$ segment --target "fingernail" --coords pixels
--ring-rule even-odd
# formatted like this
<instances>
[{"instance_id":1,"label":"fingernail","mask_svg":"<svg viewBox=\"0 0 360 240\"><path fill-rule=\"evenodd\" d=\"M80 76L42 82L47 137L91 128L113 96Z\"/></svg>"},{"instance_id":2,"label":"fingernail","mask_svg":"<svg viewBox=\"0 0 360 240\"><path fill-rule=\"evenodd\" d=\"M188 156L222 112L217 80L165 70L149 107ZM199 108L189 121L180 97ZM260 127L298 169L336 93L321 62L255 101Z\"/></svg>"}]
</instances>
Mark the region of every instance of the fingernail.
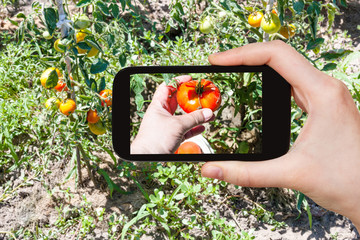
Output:
<instances>
[{"instance_id":1,"label":"fingernail","mask_svg":"<svg viewBox=\"0 0 360 240\"><path fill-rule=\"evenodd\" d=\"M211 109L205 108L205 110L204 108L202 112L205 120L206 121L207 121L211 119L213 115L213 113Z\"/></svg>"},{"instance_id":2,"label":"fingernail","mask_svg":"<svg viewBox=\"0 0 360 240\"><path fill-rule=\"evenodd\" d=\"M221 180L223 180L224 179L222 169L218 167L214 166L207 166L203 169L202 174L202 176L205 177Z\"/></svg>"}]
</instances>

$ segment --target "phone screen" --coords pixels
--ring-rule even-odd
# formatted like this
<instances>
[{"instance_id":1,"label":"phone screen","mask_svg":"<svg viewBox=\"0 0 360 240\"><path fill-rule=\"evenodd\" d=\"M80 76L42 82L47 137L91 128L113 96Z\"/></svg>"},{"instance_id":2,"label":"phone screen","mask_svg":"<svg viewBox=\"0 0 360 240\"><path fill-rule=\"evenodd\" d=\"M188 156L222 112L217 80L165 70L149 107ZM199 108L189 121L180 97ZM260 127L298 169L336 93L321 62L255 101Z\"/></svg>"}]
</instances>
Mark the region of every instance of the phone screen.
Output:
<instances>
[{"instance_id":1,"label":"phone screen","mask_svg":"<svg viewBox=\"0 0 360 240\"><path fill-rule=\"evenodd\" d=\"M139 73L130 75L130 130L129 135L131 143L137 135L144 116L155 92L159 85L164 82L168 86L172 86L175 90L179 85L176 79L182 76L187 75L191 77L192 81L198 81L204 79L212 82L219 89L221 96L221 103L214 112L215 118L213 121L203 124L205 130L198 136L186 140L185 142L191 142L197 144L201 150L200 152L181 152L180 150L173 153L206 154L261 154L263 147L262 135L263 125L263 76L262 72L240 72L188 73ZM178 115L187 114L180 105L184 102L183 99L175 99L178 104L173 114ZM200 101L214 101L211 95L204 94L200 94L195 97L205 99ZM177 97L178 92L174 92L173 97ZM163 141L161 138L157 141ZM163 129L159 131L167 131Z\"/></svg>"}]
</instances>

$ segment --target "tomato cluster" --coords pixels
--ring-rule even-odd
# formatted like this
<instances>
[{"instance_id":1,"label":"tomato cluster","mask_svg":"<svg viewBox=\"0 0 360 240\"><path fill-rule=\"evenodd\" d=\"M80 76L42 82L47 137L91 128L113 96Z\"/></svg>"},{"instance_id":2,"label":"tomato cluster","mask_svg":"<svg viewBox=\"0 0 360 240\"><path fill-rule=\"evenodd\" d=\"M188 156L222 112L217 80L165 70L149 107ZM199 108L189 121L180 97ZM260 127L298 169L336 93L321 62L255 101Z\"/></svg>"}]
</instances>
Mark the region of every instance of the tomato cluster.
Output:
<instances>
[{"instance_id":1,"label":"tomato cluster","mask_svg":"<svg viewBox=\"0 0 360 240\"><path fill-rule=\"evenodd\" d=\"M40 77L40 81L42 86L47 89L53 89L59 92L65 92L70 91L66 84L63 80L63 76L59 69L54 67L52 67L45 70ZM64 101L60 101L60 99L56 97L52 97L46 100L45 107L48 109L57 109L63 114L67 116L75 112L77 107L76 103L73 99L69 98L65 98ZM90 109L87 113L87 119L89 128L94 134L98 135L105 134L106 130L105 126L97 112L97 110ZM108 89L103 89L99 94L101 101L103 107L105 105L109 107L112 106L112 90ZM73 87L73 80L70 75L71 84Z\"/></svg>"},{"instance_id":2,"label":"tomato cluster","mask_svg":"<svg viewBox=\"0 0 360 240\"><path fill-rule=\"evenodd\" d=\"M273 34L279 32L283 37L287 39L294 36L296 28L293 24L282 26L279 18L277 13L275 9L274 9L270 12L265 14L265 15L260 11L256 11L251 13L248 17L248 21L249 25L256 28L261 27L261 28L265 33L269 34Z\"/></svg>"}]
</instances>

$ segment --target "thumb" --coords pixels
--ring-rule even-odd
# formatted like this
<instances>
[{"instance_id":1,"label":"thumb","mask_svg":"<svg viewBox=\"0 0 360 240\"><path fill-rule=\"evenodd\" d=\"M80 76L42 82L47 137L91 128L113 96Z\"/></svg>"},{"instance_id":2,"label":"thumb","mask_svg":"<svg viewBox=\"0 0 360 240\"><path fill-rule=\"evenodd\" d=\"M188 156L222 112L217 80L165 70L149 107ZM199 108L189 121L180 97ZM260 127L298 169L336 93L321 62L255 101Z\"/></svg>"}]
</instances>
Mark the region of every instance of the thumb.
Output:
<instances>
[{"instance_id":1,"label":"thumb","mask_svg":"<svg viewBox=\"0 0 360 240\"><path fill-rule=\"evenodd\" d=\"M201 124L209 121L213 119L214 115L212 110L207 108L202 109L198 110L197 110L187 114L177 116L179 121L181 122L182 130L184 132L186 132L197 126Z\"/></svg>"},{"instance_id":2,"label":"thumb","mask_svg":"<svg viewBox=\"0 0 360 240\"><path fill-rule=\"evenodd\" d=\"M252 162L233 161L213 162L208 162L202 166L201 172L203 177L213 178L237 185L247 187L274 187L293 188L293 184L292 179L294 179L291 162L288 156L284 155L282 157L266 161Z\"/></svg>"}]
</instances>

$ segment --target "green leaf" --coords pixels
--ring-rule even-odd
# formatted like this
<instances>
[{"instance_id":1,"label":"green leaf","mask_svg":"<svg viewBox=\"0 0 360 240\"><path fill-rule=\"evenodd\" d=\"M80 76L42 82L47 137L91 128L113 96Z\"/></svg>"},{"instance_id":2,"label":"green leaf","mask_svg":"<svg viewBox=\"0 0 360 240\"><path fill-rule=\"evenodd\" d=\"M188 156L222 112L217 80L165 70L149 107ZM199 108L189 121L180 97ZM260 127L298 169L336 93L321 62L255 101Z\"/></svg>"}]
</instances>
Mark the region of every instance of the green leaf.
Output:
<instances>
[{"instance_id":1,"label":"green leaf","mask_svg":"<svg viewBox=\"0 0 360 240\"><path fill-rule=\"evenodd\" d=\"M120 0L121 5L122 7L122 11L124 11L126 7L126 1L124 0Z\"/></svg>"},{"instance_id":2,"label":"green leaf","mask_svg":"<svg viewBox=\"0 0 360 240\"><path fill-rule=\"evenodd\" d=\"M130 176L132 180L133 180L140 190L147 201L150 202L150 199L148 194L136 179L131 176Z\"/></svg>"},{"instance_id":3,"label":"green leaf","mask_svg":"<svg viewBox=\"0 0 360 240\"><path fill-rule=\"evenodd\" d=\"M14 146L11 141L6 140L5 142L6 142L11 154L14 159L16 163L17 165L19 161L18 155L16 153Z\"/></svg>"},{"instance_id":4,"label":"green leaf","mask_svg":"<svg viewBox=\"0 0 360 240\"><path fill-rule=\"evenodd\" d=\"M53 34L56 28L56 25L58 21L58 15L54 8L44 8L43 14L44 13L45 24L48 31L50 35L54 35Z\"/></svg>"},{"instance_id":5,"label":"green leaf","mask_svg":"<svg viewBox=\"0 0 360 240\"><path fill-rule=\"evenodd\" d=\"M329 63L325 65L321 71L328 71L336 69L337 65L336 63Z\"/></svg>"},{"instance_id":6,"label":"green leaf","mask_svg":"<svg viewBox=\"0 0 360 240\"><path fill-rule=\"evenodd\" d=\"M98 173L104 177L107 183L110 190L110 197L112 197L112 194L114 190L115 190L121 194L128 194L131 192L126 192L120 189L111 179L107 173L107 172L100 168L97 171Z\"/></svg>"},{"instance_id":7,"label":"green leaf","mask_svg":"<svg viewBox=\"0 0 360 240\"><path fill-rule=\"evenodd\" d=\"M128 237L127 233L128 229L134 224L141 219L151 214L147 211L144 210L147 210L147 206L145 203L139 210L137 216L125 224L122 230L121 235L121 240L124 240L127 235Z\"/></svg>"},{"instance_id":8,"label":"green leaf","mask_svg":"<svg viewBox=\"0 0 360 240\"><path fill-rule=\"evenodd\" d=\"M298 211L301 212L301 208L303 201L305 197L306 196L302 193L300 191L298 197L297 202L297 206L296 206Z\"/></svg>"},{"instance_id":9,"label":"green leaf","mask_svg":"<svg viewBox=\"0 0 360 240\"><path fill-rule=\"evenodd\" d=\"M112 3L109 7L111 11L111 15L115 18L118 18L120 14L120 10L117 4Z\"/></svg>"},{"instance_id":10,"label":"green leaf","mask_svg":"<svg viewBox=\"0 0 360 240\"><path fill-rule=\"evenodd\" d=\"M98 92L97 89L97 84L95 80L93 79L91 79L90 82L91 87L92 91L97 92Z\"/></svg>"},{"instance_id":11,"label":"green leaf","mask_svg":"<svg viewBox=\"0 0 360 240\"><path fill-rule=\"evenodd\" d=\"M91 50L91 45L90 47L87 43L83 42L80 42L76 45L80 48L86 50Z\"/></svg>"},{"instance_id":12,"label":"green leaf","mask_svg":"<svg viewBox=\"0 0 360 240\"><path fill-rule=\"evenodd\" d=\"M24 13L20 12L16 15L17 18L21 18L26 19L26 17Z\"/></svg>"},{"instance_id":13,"label":"green leaf","mask_svg":"<svg viewBox=\"0 0 360 240\"><path fill-rule=\"evenodd\" d=\"M19 23L9 18L6 18L10 23L16 26L19 26Z\"/></svg>"},{"instance_id":14,"label":"green leaf","mask_svg":"<svg viewBox=\"0 0 360 240\"><path fill-rule=\"evenodd\" d=\"M352 52L351 50L338 49L334 49L336 50L332 50L324 53L321 53L321 58L324 58L326 60L334 60L344 56Z\"/></svg>"},{"instance_id":15,"label":"green leaf","mask_svg":"<svg viewBox=\"0 0 360 240\"><path fill-rule=\"evenodd\" d=\"M105 39L107 43L109 48L111 48L113 45L115 41L115 36L112 34L108 34L104 36Z\"/></svg>"},{"instance_id":16,"label":"green leaf","mask_svg":"<svg viewBox=\"0 0 360 240\"><path fill-rule=\"evenodd\" d=\"M314 40L310 40L307 46L307 50L311 50L314 49L320 45L324 43L325 40L322 38L317 38Z\"/></svg>"},{"instance_id":17,"label":"green leaf","mask_svg":"<svg viewBox=\"0 0 360 240\"><path fill-rule=\"evenodd\" d=\"M101 52L102 52L102 50L100 46L97 42L93 36L89 35L90 36L86 36L84 40L89 46L90 44L90 46L95 48Z\"/></svg>"},{"instance_id":18,"label":"green leaf","mask_svg":"<svg viewBox=\"0 0 360 240\"><path fill-rule=\"evenodd\" d=\"M91 74L95 74L100 73L106 70L109 64L109 62L103 59L99 58L98 58L94 60L93 64L91 64L90 71Z\"/></svg>"},{"instance_id":19,"label":"green leaf","mask_svg":"<svg viewBox=\"0 0 360 240\"><path fill-rule=\"evenodd\" d=\"M45 84L45 88L52 88L56 86L58 82L58 79L59 81L58 75L55 69L51 71Z\"/></svg>"},{"instance_id":20,"label":"green leaf","mask_svg":"<svg viewBox=\"0 0 360 240\"><path fill-rule=\"evenodd\" d=\"M344 7L347 7L347 3L346 0L340 0L340 4Z\"/></svg>"},{"instance_id":21,"label":"green leaf","mask_svg":"<svg viewBox=\"0 0 360 240\"><path fill-rule=\"evenodd\" d=\"M107 16L111 16L109 10L108 6L102 1L98 1L97 0L96 5L103 14Z\"/></svg>"},{"instance_id":22,"label":"green leaf","mask_svg":"<svg viewBox=\"0 0 360 240\"><path fill-rule=\"evenodd\" d=\"M76 7L80 8L85 7L91 4L92 0L80 0L76 5Z\"/></svg>"},{"instance_id":23,"label":"green leaf","mask_svg":"<svg viewBox=\"0 0 360 240\"><path fill-rule=\"evenodd\" d=\"M304 7L305 5L303 0L302 0L295 2L293 0L293 7L297 14L301 14L301 13L304 9Z\"/></svg>"},{"instance_id":24,"label":"green leaf","mask_svg":"<svg viewBox=\"0 0 360 240\"><path fill-rule=\"evenodd\" d=\"M106 86L105 77L101 77L98 91L100 92L105 89Z\"/></svg>"}]
</instances>

